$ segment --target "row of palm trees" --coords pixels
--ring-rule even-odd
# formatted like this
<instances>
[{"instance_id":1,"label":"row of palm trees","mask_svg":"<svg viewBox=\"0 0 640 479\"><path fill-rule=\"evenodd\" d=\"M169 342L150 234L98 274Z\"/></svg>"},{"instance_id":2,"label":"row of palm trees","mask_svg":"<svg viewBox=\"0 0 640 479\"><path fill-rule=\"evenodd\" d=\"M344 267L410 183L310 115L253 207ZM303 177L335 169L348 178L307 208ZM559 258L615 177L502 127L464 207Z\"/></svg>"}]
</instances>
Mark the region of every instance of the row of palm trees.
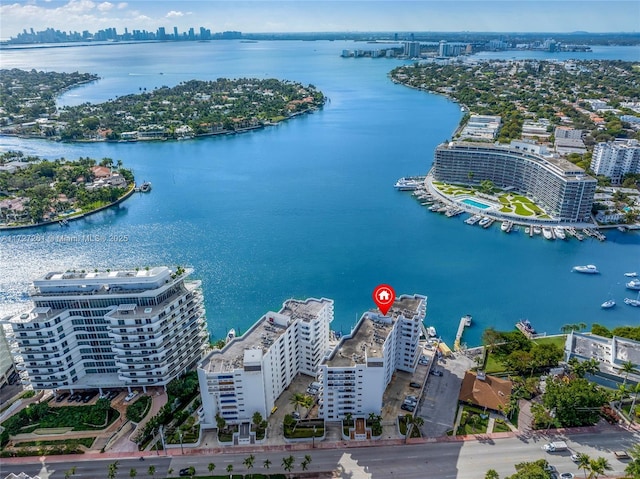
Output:
<instances>
[{"instance_id":1,"label":"row of palm trees","mask_svg":"<svg viewBox=\"0 0 640 479\"><path fill-rule=\"evenodd\" d=\"M295 457L291 455L282 458L281 467L289 474L295 467ZM255 465L256 457L252 453L243 460L243 464L247 471L251 471ZM115 479L119 465L119 460L108 465L108 470L107 479ZM302 471L306 471L311 463L313 458L308 454L306 454L300 464ZM65 479L70 479L76 475L76 468L75 466L65 472ZM154 477L156 473L156 466L150 465L147 470L147 476ZM270 459L265 459L262 463L264 469L269 470L273 463ZM193 478L196 474L196 467L191 466L187 468L189 473L189 477ZM216 464L212 462L207 465L208 470L211 474L216 470ZM226 472L232 476L234 469L233 464L226 465ZM131 468L128 475L133 479L137 476L137 469ZM169 469L168 474L172 474L174 469ZM252 472L249 476L252 477Z\"/></svg>"}]
</instances>

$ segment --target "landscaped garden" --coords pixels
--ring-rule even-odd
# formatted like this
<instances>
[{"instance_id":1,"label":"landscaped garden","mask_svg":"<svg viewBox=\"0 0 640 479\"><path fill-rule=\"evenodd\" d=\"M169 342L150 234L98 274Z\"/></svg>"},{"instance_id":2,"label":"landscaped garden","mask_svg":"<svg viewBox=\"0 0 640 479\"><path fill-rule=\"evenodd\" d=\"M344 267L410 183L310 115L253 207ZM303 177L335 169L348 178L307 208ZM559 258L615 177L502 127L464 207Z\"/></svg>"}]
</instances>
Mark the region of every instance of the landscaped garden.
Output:
<instances>
[{"instance_id":1,"label":"landscaped garden","mask_svg":"<svg viewBox=\"0 0 640 479\"><path fill-rule=\"evenodd\" d=\"M479 408L467 405L463 405L463 410L457 430L456 435L483 434L487 432L489 418L489 414Z\"/></svg>"},{"instance_id":2,"label":"landscaped garden","mask_svg":"<svg viewBox=\"0 0 640 479\"><path fill-rule=\"evenodd\" d=\"M421 438L420 427L424 424L424 420L420 417L415 417L410 414L406 414L406 415L398 417L398 422L399 430L401 435L406 437L408 427L411 426L411 438Z\"/></svg>"},{"instance_id":3,"label":"landscaped garden","mask_svg":"<svg viewBox=\"0 0 640 479\"><path fill-rule=\"evenodd\" d=\"M287 413L284 418L283 425L284 423L284 437L288 439L314 438L320 438L324 436L324 420L297 420Z\"/></svg>"},{"instance_id":4,"label":"landscaped garden","mask_svg":"<svg viewBox=\"0 0 640 479\"><path fill-rule=\"evenodd\" d=\"M132 404L127 407L126 414L127 419L137 423L141 421L144 417L148 411L150 407L152 402L151 397L147 396L142 396L136 401Z\"/></svg>"}]
</instances>

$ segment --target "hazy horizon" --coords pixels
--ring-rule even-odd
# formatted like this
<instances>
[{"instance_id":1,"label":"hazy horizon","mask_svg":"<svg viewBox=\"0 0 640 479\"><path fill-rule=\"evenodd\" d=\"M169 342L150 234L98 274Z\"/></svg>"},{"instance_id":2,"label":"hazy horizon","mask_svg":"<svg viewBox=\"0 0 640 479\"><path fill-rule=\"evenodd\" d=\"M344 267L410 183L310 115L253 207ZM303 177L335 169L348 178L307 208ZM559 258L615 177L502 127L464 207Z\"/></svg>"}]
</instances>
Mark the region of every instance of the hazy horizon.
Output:
<instances>
[{"instance_id":1,"label":"hazy horizon","mask_svg":"<svg viewBox=\"0 0 640 479\"><path fill-rule=\"evenodd\" d=\"M0 26L3 40L33 28L36 32L48 28L64 31L92 32L113 27L120 33L136 30L154 31L163 26L169 34L175 26L181 32L202 26L214 32L239 31L246 33L407 33L415 32L470 33L547 33L566 34L580 32L593 34L612 33L638 33L638 19L640 15L640 3L635 0L602 1L598 0L543 0L533 1L495 0L486 2L479 0L413 0L396 2L384 0L324 0L275 1L269 0L239 1L158 1L138 0L123 2L80 0L28 0L9 3L0 0Z\"/></svg>"}]
</instances>

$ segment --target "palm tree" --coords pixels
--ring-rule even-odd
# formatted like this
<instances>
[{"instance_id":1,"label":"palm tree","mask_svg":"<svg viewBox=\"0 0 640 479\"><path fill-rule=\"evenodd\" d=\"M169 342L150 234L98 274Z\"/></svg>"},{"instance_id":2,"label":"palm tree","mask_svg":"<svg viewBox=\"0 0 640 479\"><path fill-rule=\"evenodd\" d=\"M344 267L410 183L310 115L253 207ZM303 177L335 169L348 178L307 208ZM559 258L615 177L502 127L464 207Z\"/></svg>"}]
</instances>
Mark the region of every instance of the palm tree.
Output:
<instances>
[{"instance_id":1,"label":"palm tree","mask_svg":"<svg viewBox=\"0 0 640 479\"><path fill-rule=\"evenodd\" d=\"M585 479L586 479L587 475L587 471L588 469L590 473L591 471L591 460L590 456L584 453L579 453L578 456L577 467L584 470Z\"/></svg>"},{"instance_id":2,"label":"palm tree","mask_svg":"<svg viewBox=\"0 0 640 479\"><path fill-rule=\"evenodd\" d=\"M135 468L131 468L129 474L129 475L132 479L136 477L137 475L137 470Z\"/></svg>"},{"instance_id":3,"label":"palm tree","mask_svg":"<svg viewBox=\"0 0 640 479\"><path fill-rule=\"evenodd\" d=\"M156 471L156 467L154 465L150 465L148 469L148 475L152 477L154 476Z\"/></svg>"},{"instance_id":4,"label":"palm tree","mask_svg":"<svg viewBox=\"0 0 640 479\"><path fill-rule=\"evenodd\" d=\"M243 463L247 469L248 471L253 468L255 457L253 454L251 454L246 458L244 459Z\"/></svg>"},{"instance_id":5,"label":"palm tree","mask_svg":"<svg viewBox=\"0 0 640 479\"><path fill-rule=\"evenodd\" d=\"M290 456L283 458L282 462L282 466L284 470L288 472L286 473L290 473L293 468L294 463L295 459L291 454Z\"/></svg>"},{"instance_id":6,"label":"palm tree","mask_svg":"<svg viewBox=\"0 0 640 479\"><path fill-rule=\"evenodd\" d=\"M635 372L635 368L634 364L630 361L625 361L622 365L622 370L625 374L624 380L623 382L623 386L627 384L626 383L628 379L628 375L633 372Z\"/></svg>"},{"instance_id":7,"label":"palm tree","mask_svg":"<svg viewBox=\"0 0 640 479\"><path fill-rule=\"evenodd\" d=\"M484 479L499 479L499 474L493 469L489 469L486 473Z\"/></svg>"},{"instance_id":8,"label":"palm tree","mask_svg":"<svg viewBox=\"0 0 640 479\"><path fill-rule=\"evenodd\" d=\"M211 474L215 470L216 466L214 463L209 463L208 466L208 470Z\"/></svg>"},{"instance_id":9,"label":"palm tree","mask_svg":"<svg viewBox=\"0 0 640 479\"><path fill-rule=\"evenodd\" d=\"M307 454L304 456L304 460L309 464L312 462L312 458L311 455Z\"/></svg>"},{"instance_id":10,"label":"palm tree","mask_svg":"<svg viewBox=\"0 0 640 479\"><path fill-rule=\"evenodd\" d=\"M115 475L116 476L119 463L119 461L116 461L108 465L108 479L115 479Z\"/></svg>"},{"instance_id":11,"label":"palm tree","mask_svg":"<svg viewBox=\"0 0 640 479\"><path fill-rule=\"evenodd\" d=\"M636 414L635 416L634 410L637 398L640 393L640 383L636 383L636 385L630 390L634 393L634 397L631 406L630 411L631 421L633 422L635 418Z\"/></svg>"},{"instance_id":12,"label":"palm tree","mask_svg":"<svg viewBox=\"0 0 640 479\"><path fill-rule=\"evenodd\" d=\"M602 457L598 457L597 459L590 461L590 465L591 469L590 479L593 478L598 478L602 474L604 474L606 470L610 470L612 469L609 463L606 458Z\"/></svg>"},{"instance_id":13,"label":"palm tree","mask_svg":"<svg viewBox=\"0 0 640 479\"><path fill-rule=\"evenodd\" d=\"M271 467L269 466L273 463L268 459L265 459L263 463L263 467L268 470Z\"/></svg>"},{"instance_id":14,"label":"palm tree","mask_svg":"<svg viewBox=\"0 0 640 479\"><path fill-rule=\"evenodd\" d=\"M298 412L299 406L304 406L306 400L305 397L306 395L302 393L294 393L289 402L295 406L295 411Z\"/></svg>"},{"instance_id":15,"label":"palm tree","mask_svg":"<svg viewBox=\"0 0 640 479\"><path fill-rule=\"evenodd\" d=\"M419 430L424 424L424 420L423 418L418 416L414 416L413 421L413 426Z\"/></svg>"},{"instance_id":16,"label":"palm tree","mask_svg":"<svg viewBox=\"0 0 640 479\"><path fill-rule=\"evenodd\" d=\"M304 459L301 463L301 467L303 471L306 471L308 467L308 462L305 460Z\"/></svg>"},{"instance_id":17,"label":"palm tree","mask_svg":"<svg viewBox=\"0 0 640 479\"><path fill-rule=\"evenodd\" d=\"M231 479L233 470L234 468L232 464L228 464L226 468L227 473L230 475L230 479Z\"/></svg>"}]
</instances>

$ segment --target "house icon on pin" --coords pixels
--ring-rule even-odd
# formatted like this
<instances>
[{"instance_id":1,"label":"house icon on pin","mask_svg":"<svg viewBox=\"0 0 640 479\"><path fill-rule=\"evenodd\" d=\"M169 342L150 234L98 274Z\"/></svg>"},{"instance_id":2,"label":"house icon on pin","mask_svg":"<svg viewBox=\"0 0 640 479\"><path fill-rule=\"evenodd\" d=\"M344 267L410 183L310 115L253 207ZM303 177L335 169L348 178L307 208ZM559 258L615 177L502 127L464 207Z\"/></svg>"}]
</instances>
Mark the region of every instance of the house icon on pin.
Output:
<instances>
[{"instance_id":1,"label":"house icon on pin","mask_svg":"<svg viewBox=\"0 0 640 479\"><path fill-rule=\"evenodd\" d=\"M390 298L390 294L388 290L384 289L378 293L378 297L380 301L385 302L389 300Z\"/></svg>"}]
</instances>

